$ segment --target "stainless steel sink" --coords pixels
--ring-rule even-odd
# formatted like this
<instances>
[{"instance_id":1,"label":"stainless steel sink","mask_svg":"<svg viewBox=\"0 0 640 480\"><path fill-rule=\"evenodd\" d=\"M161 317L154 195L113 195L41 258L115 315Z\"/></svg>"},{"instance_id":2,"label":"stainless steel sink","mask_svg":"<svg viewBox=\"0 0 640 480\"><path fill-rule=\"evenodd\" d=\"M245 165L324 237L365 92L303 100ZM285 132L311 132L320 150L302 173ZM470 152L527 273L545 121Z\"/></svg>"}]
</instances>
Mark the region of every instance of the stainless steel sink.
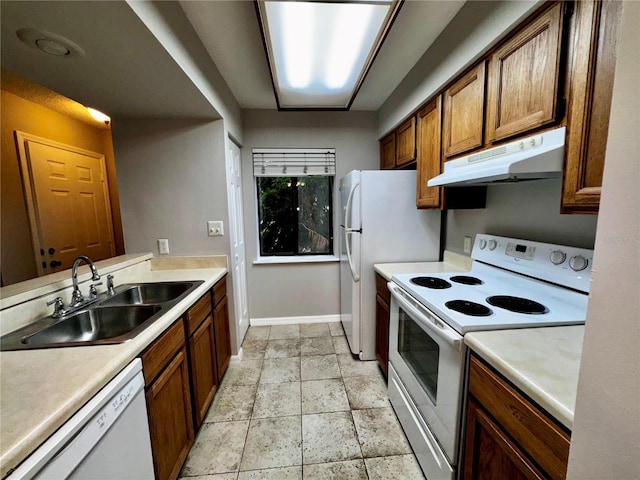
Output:
<instances>
[{"instance_id":1,"label":"stainless steel sink","mask_svg":"<svg viewBox=\"0 0 640 480\"><path fill-rule=\"evenodd\" d=\"M115 289L115 294L102 293L93 304L83 309L61 317L48 316L6 335L0 337L0 350L4 351L61 347L124 343L133 338L154 322L204 282L200 281L181 281L175 282L141 283L121 285Z\"/></svg>"},{"instance_id":2,"label":"stainless steel sink","mask_svg":"<svg viewBox=\"0 0 640 480\"><path fill-rule=\"evenodd\" d=\"M176 299L192 288L195 282L164 282L162 283L145 283L128 285L124 290L117 293L112 297L102 302L101 305L145 305L162 303Z\"/></svg>"},{"instance_id":3,"label":"stainless steel sink","mask_svg":"<svg viewBox=\"0 0 640 480\"><path fill-rule=\"evenodd\" d=\"M131 332L142 325L162 309L158 304L149 306L123 307L110 307L90 309L78 312L38 332L23 338L21 342L26 345L65 344L103 341L120 342L127 338L120 338Z\"/></svg>"}]
</instances>

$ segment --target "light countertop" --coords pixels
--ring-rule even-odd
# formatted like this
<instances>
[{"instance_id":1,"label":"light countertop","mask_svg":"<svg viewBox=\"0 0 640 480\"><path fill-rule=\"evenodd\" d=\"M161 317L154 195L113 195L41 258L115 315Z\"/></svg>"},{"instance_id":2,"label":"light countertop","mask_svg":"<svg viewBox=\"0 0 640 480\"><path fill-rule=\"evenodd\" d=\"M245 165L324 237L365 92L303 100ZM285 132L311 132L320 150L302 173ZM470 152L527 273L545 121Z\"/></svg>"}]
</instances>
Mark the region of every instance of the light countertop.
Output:
<instances>
[{"instance_id":1,"label":"light countertop","mask_svg":"<svg viewBox=\"0 0 640 480\"><path fill-rule=\"evenodd\" d=\"M469 347L562 424L571 430L573 423L584 329L582 325L476 332L465 334L464 341Z\"/></svg>"},{"instance_id":2,"label":"light countertop","mask_svg":"<svg viewBox=\"0 0 640 480\"><path fill-rule=\"evenodd\" d=\"M458 272L469 271L471 268L472 258L452 252L445 251L443 263L434 261L430 262L394 263L374 264L374 270L390 282L392 276L396 274L413 273L429 273Z\"/></svg>"},{"instance_id":3,"label":"light countertop","mask_svg":"<svg viewBox=\"0 0 640 480\"><path fill-rule=\"evenodd\" d=\"M0 384L0 478L4 476L19 464L116 375L222 277L227 273L227 268L193 268L194 264L158 264L156 269L147 262L146 271L138 269L133 277L117 283L193 280L205 280L203 284L168 311L152 325L125 344L0 352L1 377Z\"/></svg>"}]
</instances>

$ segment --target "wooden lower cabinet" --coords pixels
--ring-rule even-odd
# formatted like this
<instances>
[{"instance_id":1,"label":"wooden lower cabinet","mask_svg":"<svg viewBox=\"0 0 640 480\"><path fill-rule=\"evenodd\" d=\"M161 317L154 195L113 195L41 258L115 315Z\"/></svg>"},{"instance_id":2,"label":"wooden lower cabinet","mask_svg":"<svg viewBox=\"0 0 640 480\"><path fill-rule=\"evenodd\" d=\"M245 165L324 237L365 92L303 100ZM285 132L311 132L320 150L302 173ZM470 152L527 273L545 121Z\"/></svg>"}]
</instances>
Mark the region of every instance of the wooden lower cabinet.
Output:
<instances>
[{"instance_id":1,"label":"wooden lower cabinet","mask_svg":"<svg viewBox=\"0 0 640 480\"><path fill-rule=\"evenodd\" d=\"M230 361L231 356L230 335L228 307L228 302L226 294L214 308L213 318L215 333L215 344L217 371L217 376L219 382L226 371Z\"/></svg>"},{"instance_id":2,"label":"wooden lower cabinet","mask_svg":"<svg viewBox=\"0 0 640 480\"><path fill-rule=\"evenodd\" d=\"M146 391L146 398L155 475L157 480L176 480L195 438L192 415L189 373L183 325L181 319L142 354L143 368L147 384ZM159 373L151 382L146 374L153 375L155 365L160 365ZM175 341L181 334L181 342L178 349L173 348Z\"/></svg>"},{"instance_id":3,"label":"wooden lower cabinet","mask_svg":"<svg viewBox=\"0 0 640 480\"><path fill-rule=\"evenodd\" d=\"M376 357L380 367L384 374L386 379L388 375L389 341L390 306L390 293L387 286L387 281L380 275L376 273L376 334L375 338L376 350Z\"/></svg>"},{"instance_id":4,"label":"wooden lower cabinet","mask_svg":"<svg viewBox=\"0 0 640 480\"><path fill-rule=\"evenodd\" d=\"M211 290L203 295L186 313L187 338L188 338L191 389L193 405L194 423L196 430L200 426L217 390L218 382L216 367L216 357L215 338L213 325L212 294Z\"/></svg>"},{"instance_id":5,"label":"wooden lower cabinet","mask_svg":"<svg viewBox=\"0 0 640 480\"><path fill-rule=\"evenodd\" d=\"M194 420L196 428L201 425L217 390L218 384L218 377L216 369L216 353L215 338L213 326L213 317L210 313L189 339L191 385L192 389L194 410Z\"/></svg>"},{"instance_id":6,"label":"wooden lower cabinet","mask_svg":"<svg viewBox=\"0 0 640 480\"><path fill-rule=\"evenodd\" d=\"M545 479L544 475L528 460L526 455L515 445L509 439L500 426L493 421L472 399L468 404L467 421L467 453L465 457L465 478L474 479L507 479L511 480L530 479Z\"/></svg>"},{"instance_id":7,"label":"wooden lower cabinet","mask_svg":"<svg viewBox=\"0 0 640 480\"><path fill-rule=\"evenodd\" d=\"M464 479L562 479L566 478L570 438L569 433L538 407L530 401L487 365L472 354L470 359L469 388L465 434L465 450L462 464Z\"/></svg>"},{"instance_id":8,"label":"wooden lower cabinet","mask_svg":"<svg viewBox=\"0 0 640 480\"><path fill-rule=\"evenodd\" d=\"M212 402L221 378L228 367L231 355L229 319L225 277L188 309L183 318L179 319L149 346L140 356L142 360L154 467L156 480L176 480L189 451L193 444L196 432L201 425Z\"/></svg>"}]
</instances>

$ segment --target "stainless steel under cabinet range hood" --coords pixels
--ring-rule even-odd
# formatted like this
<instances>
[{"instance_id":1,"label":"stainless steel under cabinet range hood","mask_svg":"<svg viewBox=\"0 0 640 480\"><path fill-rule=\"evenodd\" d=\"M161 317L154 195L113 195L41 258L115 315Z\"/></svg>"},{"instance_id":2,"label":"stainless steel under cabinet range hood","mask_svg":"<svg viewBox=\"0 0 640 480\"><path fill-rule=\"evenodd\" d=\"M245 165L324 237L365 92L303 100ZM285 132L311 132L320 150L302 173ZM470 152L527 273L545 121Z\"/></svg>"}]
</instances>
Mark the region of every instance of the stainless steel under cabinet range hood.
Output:
<instances>
[{"instance_id":1,"label":"stainless steel under cabinet range hood","mask_svg":"<svg viewBox=\"0 0 640 480\"><path fill-rule=\"evenodd\" d=\"M566 127L562 127L486 150L449 161L444 163L444 173L431 179L427 182L427 186L447 186L486 185L519 181L560 177L562 175Z\"/></svg>"}]
</instances>

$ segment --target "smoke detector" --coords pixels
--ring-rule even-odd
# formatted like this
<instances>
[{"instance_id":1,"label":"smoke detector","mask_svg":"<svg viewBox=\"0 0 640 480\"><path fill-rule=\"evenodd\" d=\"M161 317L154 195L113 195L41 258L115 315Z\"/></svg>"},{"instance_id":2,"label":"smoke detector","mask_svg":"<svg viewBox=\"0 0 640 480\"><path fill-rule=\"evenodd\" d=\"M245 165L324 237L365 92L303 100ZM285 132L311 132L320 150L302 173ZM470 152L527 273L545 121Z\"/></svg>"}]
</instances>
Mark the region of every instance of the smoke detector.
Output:
<instances>
[{"instance_id":1,"label":"smoke detector","mask_svg":"<svg viewBox=\"0 0 640 480\"><path fill-rule=\"evenodd\" d=\"M20 40L29 46L51 55L61 57L80 56L84 56L84 51L80 46L68 39L59 35L37 29L23 28L15 32Z\"/></svg>"}]
</instances>

